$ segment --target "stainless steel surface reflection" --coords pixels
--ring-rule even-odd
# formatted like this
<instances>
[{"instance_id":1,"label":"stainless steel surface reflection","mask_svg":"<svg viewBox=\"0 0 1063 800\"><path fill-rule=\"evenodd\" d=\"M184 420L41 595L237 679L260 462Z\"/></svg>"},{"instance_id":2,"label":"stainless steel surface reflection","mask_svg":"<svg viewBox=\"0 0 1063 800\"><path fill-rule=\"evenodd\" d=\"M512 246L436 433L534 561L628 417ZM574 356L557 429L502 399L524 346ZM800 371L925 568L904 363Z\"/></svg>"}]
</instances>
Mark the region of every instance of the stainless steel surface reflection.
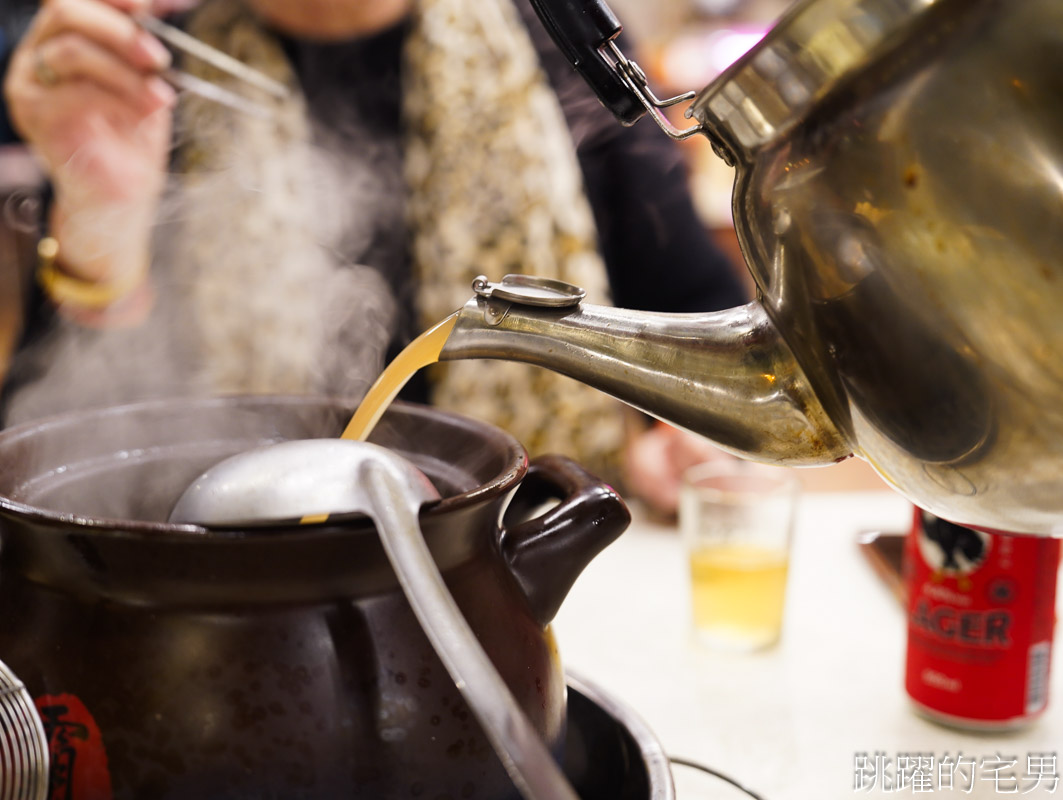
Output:
<instances>
[{"instance_id":1,"label":"stainless steel surface reflection","mask_svg":"<svg viewBox=\"0 0 1063 800\"><path fill-rule=\"evenodd\" d=\"M768 313L779 327L835 424L856 452L917 502L951 518L1011 530L1051 532L1063 517L1063 124L1063 5L1052 0L908 2L909 17L874 18L872 3L834 0L800 7L753 55L699 98L693 112L733 156L738 170L734 201L736 228Z\"/></svg>"},{"instance_id":2,"label":"stainless steel surface reflection","mask_svg":"<svg viewBox=\"0 0 1063 800\"><path fill-rule=\"evenodd\" d=\"M648 315L591 307L548 309L479 296L467 305L440 358L491 357L530 361L571 375L755 459L781 464L828 463L855 452L914 502L956 522L1038 534L1063 533L1063 77L1063 5L1056 0L815 0L798 4L761 43L697 97L691 112L720 155L735 166L734 219L744 254L759 288L759 301L743 309L702 316Z\"/></svg>"},{"instance_id":3,"label":"stainless steel surface reflection","mask_svg":"<svg viewBox=\"0 0 1063 800\"><path fill-rule=\"evenodd\" d=\"M15 800L44 800L48 794L48 781L50 761L49 740L40 716L24 683L0 660L0 797Z\"/></svg>"}]
</instances>

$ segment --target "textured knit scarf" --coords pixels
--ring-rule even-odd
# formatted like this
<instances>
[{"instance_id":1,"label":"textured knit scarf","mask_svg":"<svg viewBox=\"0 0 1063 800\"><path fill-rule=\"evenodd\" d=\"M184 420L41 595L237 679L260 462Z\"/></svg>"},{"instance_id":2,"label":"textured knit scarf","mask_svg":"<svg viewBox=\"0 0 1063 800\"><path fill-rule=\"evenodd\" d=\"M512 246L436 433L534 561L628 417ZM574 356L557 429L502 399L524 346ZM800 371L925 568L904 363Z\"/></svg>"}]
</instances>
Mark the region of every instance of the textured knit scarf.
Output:
<instances>
[{"instance_id":1,"label":"textured knit scarf","mask_svg":"<svg viewBox=\"0 0 1063 800\"><path fill-rule=\"evenodd\" d=\"M360 395L382 367L385 348L394 333L396 300L375 269L338 259L335 243L359 222L347 212L366 164L310 145L309 121L297 89L273 119L259 119L191 98L182 99L178 129L182 203L172 209L186 246L174 278L190 296L204 359L201 381L209 391L320 392ZM400 155L406 218L412 241L417 310L423 328L440 321L471 297L470 281L481 273L494 280L511 271L558 278L583 286L593 302L607 302L606 280L572 142L555 94L546 81L529 35L509 0L419 0L407 39L403 67L403 147ZM598 392L547 371L514 363L469 361L436 366L431 373L433 403L509 429L532 453L565 452L612 478L623 435L623 419L617 403ZM296 88L296 82L279 42L236 0L208 0L190 19L190 33ZM203 66L202 76L216 82L220 77ZM322 188L320 175L332 175L333 185Z\"/></svg>"}]
</instances>

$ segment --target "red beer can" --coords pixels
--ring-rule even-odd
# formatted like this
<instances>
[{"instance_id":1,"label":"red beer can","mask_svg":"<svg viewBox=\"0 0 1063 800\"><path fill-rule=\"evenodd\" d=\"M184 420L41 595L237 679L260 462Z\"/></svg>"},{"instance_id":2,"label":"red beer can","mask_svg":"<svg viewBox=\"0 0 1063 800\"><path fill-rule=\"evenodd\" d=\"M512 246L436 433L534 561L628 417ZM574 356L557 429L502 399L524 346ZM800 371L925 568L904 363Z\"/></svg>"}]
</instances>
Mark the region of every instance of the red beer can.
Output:
<instances>
[{"instance_id":1,"label":"red beer can","mask_svg":"<svg viewBox=\"0 0 1063 800\"><path fill-rule=\"evenodd\" d=\"M908 637L905 687L918 712L939 722L973 730L1001 730L1022 727L1046 710L1055 614L1056 584L1060 561L1060 540L977 530L950 523L917 508L905 550L905 574L908 591Z\"/></svg>"}]
</instances>

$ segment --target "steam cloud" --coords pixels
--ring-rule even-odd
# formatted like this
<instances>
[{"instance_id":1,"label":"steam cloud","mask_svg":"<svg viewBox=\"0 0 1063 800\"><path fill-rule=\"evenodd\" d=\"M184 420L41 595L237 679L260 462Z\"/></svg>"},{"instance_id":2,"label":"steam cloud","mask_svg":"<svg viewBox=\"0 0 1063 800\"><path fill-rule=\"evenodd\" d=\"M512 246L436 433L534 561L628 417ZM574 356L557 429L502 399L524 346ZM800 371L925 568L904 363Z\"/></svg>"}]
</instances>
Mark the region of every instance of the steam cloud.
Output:
<instances>
[{"instance_id":1,"label":"steam cloud","mask_svg":"<svg viewBox=\"0 0 1063 800\"><path fill-rule=\"evenodd\" d=\"M329 130L308 127L301 102L280 109L275 120L259 120L184 96L175 133L178 167L171 175L158 214L152 277L157 303L147 323L132 330L89 330L61 320L23 355L4 420L10 424L65 410L110 405L152 397L233 393L320 393L360 397L381 370L388 345L401 327L409 327L396 298L411 296L405 265L401 147L397 134L360 122L354 114L328 120ZM121 220L98 220L101 225L121 239Z\"/></svg>"}]
</instances>

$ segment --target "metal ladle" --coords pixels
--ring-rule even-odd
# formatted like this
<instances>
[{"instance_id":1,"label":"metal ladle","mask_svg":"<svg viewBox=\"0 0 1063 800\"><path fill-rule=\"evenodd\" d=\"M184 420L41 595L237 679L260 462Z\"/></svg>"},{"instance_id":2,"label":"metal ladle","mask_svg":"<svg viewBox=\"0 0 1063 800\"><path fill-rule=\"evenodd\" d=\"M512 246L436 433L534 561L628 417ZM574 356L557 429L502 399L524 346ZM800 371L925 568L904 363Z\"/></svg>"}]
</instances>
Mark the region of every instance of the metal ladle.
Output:
<instances>
[{"instance_id":1,"label":"metal ladle","mask_svg":"<svg viewBox=\"0 0 1063 800\"><path fill-rule=\"evenodd\" d=\"M577 796L484 651L446 587L421 533L418 517L422 505L440 496L426 476L411 463L385 448L365 442L339 439L293 440L250 450L221 462L197 478L181 496L170 515L170 522L211 526L299 518L330 513L364 513L373 520L388 559L421 626L452 679L480 723L513 782L526 800L579 800Z\"/></svg>"}]
</instances>

